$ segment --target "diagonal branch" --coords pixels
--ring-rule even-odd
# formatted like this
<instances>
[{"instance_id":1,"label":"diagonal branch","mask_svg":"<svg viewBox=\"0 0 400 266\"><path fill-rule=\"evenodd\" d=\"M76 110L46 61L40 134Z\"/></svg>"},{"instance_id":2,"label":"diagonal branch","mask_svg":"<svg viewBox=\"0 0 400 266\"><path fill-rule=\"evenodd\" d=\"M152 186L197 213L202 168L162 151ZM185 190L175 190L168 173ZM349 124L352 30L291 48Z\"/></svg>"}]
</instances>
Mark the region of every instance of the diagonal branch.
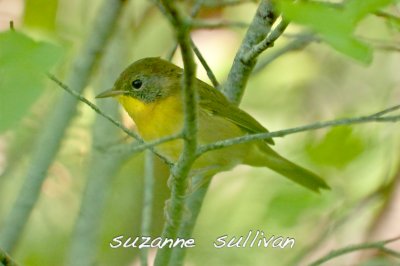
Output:
<instances>
[{"instance_id":1,"label":"diagonal branch","mask_svg":"<svg viewBox=\"0 0 400 266\"><path fill-rule=\"evenodd\" d=\"M385 253L389 254L398 258L400 258L400 252L390 249L384 246L392 242L398 241L400 240L400 236L394 238L382 241L367 243L365 243L354 245L331 251L330 253L314 262L308 265L311 266L316 266L321 265L326 262L330 260L343 255L349 253L360 250L371 249L377 249Z\"/></svg>"},{"instance_id":2,"label":"diagonal branch","mask_svg":"<svg viewBox=\"0 0 400 266\"><path fill-rule=\"evenodd\" d=\"M154 150L154 147L165 142L171 141L182 137L182 132L174 135L164 137L150 142L146 142L135 132L130 130L124 126L119 122L109 115L105 113L99 108L94 104L78 93L70 88L65 84L58 79L52 74L48 73L48 77L53 81L60 87L73 96L78 100L84 103L88 106L98 114L106 119L112 123L123 131L129 136L137 140L138 144L136 144L128 150L131 152L138 152L142 151L146 149L151 149L152 151L169 165L173 164L171 161Z\"/></svg>"},{"instance_id":3,"label":"diagonal branch","mask_svg":"<svg viewBox=\"0 0 400 266\"><path fill-rule=\"evenodd\" d=\"M235 57L225 85L223 89L224 93L230 101L238 105L242 97L249 77L256 63L256 59L255 58L249 61L243 60L245 56L250 50L264 39L270 33L271 29L277 18L277 15L272 0L262 0L258 8L251 24L248 29L241 45Z\"/></svg>"},{"instance_id":4,"label":"diagonal branch","mask_svg":"<svg viewBox=\"0 0 400 266\"><path fill-rule=\"evenodd\" d=\"M390 116L381 116L384 114L400 109L400 105L396 105L396 106L389 108L377 113L372 114L372 115L349 118L333 120L322 122L318 122L303 126L296 127L272 132L255 134L251 134L239 137L224 140L205 145L199 146L197 153L198 156L204 153L209 151L223 148L229 146L233 145L252 141L277 137L281 137L295 133L319 129L329 127L357 124L372 122L396 122L400 121L400 115Z\"/></svg>"},{"instance_id":5,"label":"diagonal branch","mask_svg":"<svg viewBox=\"0 0 400 266\"><path fill-rule=\"evenodd\" d=\"M281 21L272 32L268 35L260 42L249 50L246 54L244 54L242 59L243 63L248 64L249 64L254 60L263 52L267 49L274 46L275 41L281 36L287 27L288 26L288 22L286 20L282 19Z\"/></svg>"},{"instance_id":6,"label":"diagonal branch","mask_svg":"<svg viewBox=\"0 0 400 266\"><path fill-rule=\"evenodd\" d=\"M258 73L276 59L285 54L292 51L296 51L301 49L305 47L309 44L314 41L318 41L318 38L311 33L307 33L303 35L302 35L291 41L282 47L274 51L273 53L269 54L263 58L261 58L254 68L252 75L254 75Z\"/></svg>"}]
</instances>

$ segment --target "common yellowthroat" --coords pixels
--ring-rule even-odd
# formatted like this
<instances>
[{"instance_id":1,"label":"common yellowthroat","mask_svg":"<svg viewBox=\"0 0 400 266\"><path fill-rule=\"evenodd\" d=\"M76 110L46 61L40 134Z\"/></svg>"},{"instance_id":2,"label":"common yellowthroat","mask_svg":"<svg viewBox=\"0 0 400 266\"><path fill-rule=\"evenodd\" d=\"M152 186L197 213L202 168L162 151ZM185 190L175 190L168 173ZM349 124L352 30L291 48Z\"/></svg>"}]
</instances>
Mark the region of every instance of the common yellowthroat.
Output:
<instances>
[{"instance_id":1,"label":"common yellowthroat","mask_svg":"<svg viewBox=\"0 0 400 266\"><path fill-rule=\"evenodd\" d=\"M98 95L97 98L116 97L136 124L139 133L146 142L177 133L182 130L184 116L181 83L183 69L167 61L157 58L144 58L133 63L124 70L116 81L113 88ZM314 191L329 188L322 178L311 172L287 160L270 148L267 144L273 144L272 138L239 144L207 152L198 157L192 167L191 173L211 176L218 172L228 170L239 164L245 164L259 167L263 166L271 169L297 183ZM269 132L263 126L247 113L228 101L221 92L197 78L195 84L198 94L198 145L207 144L217 141L255 133ZM183 142L180 138L159 145L155 148L158 152L173 162L177 162L183 147Z\"/></svg>"}]
</instances>

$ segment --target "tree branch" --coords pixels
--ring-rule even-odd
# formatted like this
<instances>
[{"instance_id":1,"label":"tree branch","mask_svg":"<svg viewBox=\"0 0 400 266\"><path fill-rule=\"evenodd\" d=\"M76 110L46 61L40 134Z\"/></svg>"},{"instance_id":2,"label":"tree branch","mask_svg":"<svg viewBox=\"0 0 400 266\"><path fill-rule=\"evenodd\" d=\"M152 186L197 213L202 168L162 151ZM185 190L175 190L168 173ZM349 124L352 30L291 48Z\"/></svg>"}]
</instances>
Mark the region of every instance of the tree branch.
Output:
<instances>
[{"instance_id":1,"label":"tree branch","mask_svg":"<svg viewBox=\"0 0 400 266\"><path fill-rule=\"evenodd\" d=\"M214 74L206 61L199 50L191 38L191 45L194 52L199 60L206 71L207 75L215 88L219 88L219 83L216 78Z\"/></svg>"},{"instance_id":2,"label":"tree branch","mask_svg":"<svg viewBox=\"0 0 400 266\"><path fill-rule=\"evenodd\" d=\"M309 44L314 41L318 41L318 39L314 34L310 33L307 33L302 35L291 41L281 48L275 50L270 54L263 58L261 58L254 68L252 75L254 75L258 73L262 70L272 62L281 56L289 52L299 50L303 48Z\"/></svg>"},{"instance_id":3,"label":"tree branch","mask_svg":"<svg viewBox=\"0 0 400 266\"><path fill-rule=\"evenodd\" d=\"M257 57L263 52L267 49L274 46L275 41L281 36L287 27L288 26L288 22L283 19L281 21L272 32L256 45L251 48L245 55L244 53L242 60L244 64L250 64L251 61L256 60Z\"/></svg>"},{"instance_id":4,"label":"tree branch","mask_svg":"<svg viewBox=\"0 0 400 266\"><path fill-rule=\"evenodd\" d=\"M195 72L196 66L194 61L189 32L190 26L184 16L176 6L174 1L168 0L163 0L162 3L166 11L171 15L168 16L176 32L176 37L181 49L184 66L184 72L182 84L184 107L184 119L183 136L184 144L182 153L177 163L171 170L170 181L171 179L171 197L166 209L166 220L163 231L162 238L176 238L178 235L179 228L182 223L185 207L185 198L188 185L188 175L192 164L196 158L197 142L197 93L194 86L195 78ZM156 256L155 265L168 265L170 261L172 253L172 249L159 249Z\"/></svg>"},{"instance_id":5,"label":"tree branch","mask_svg":"<svg viewBox=\"0 0 400 266\"><path fill-rule=\"evenodd\" d=\"M224 86L223 91L229 100L235 104L239 103L242 97L249 77L256 63L256 59L248 61L243 61L244 57L251 49L265 38L271 30L272 26L276 20L277 17L272 0L262 0L258 8L251 24L248 29L240 47L235 57L225 85Z\"/></svg>"}]
</instances>

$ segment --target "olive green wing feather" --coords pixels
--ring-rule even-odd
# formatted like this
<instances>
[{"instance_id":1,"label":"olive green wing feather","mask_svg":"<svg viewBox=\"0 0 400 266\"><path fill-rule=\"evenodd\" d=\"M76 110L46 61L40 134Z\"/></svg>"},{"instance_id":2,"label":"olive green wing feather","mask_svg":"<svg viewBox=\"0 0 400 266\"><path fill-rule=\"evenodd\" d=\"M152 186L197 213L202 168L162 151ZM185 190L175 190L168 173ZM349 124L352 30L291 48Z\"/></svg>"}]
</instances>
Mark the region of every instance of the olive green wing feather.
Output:
<instances>
[{"instance_id":1,"label":"olive green wing feather","mask_svg":"<svg viewBox=\"0 0 400 266\"><path fill-rule=\"evenodd\" d=\"M230 121L238 126L247 132L252 134L259 133L265 133L269 131L264 127L256 120L246 112L240 109L228 101L224 95L218 90L213 88L207 84L199 80L199 85L198 89L199 97L199 103L202 108L210 112L211 114L222 117ZM273 145L274 143L272 139L265 139L266 142Z\"/></svg>"}]
</instances>

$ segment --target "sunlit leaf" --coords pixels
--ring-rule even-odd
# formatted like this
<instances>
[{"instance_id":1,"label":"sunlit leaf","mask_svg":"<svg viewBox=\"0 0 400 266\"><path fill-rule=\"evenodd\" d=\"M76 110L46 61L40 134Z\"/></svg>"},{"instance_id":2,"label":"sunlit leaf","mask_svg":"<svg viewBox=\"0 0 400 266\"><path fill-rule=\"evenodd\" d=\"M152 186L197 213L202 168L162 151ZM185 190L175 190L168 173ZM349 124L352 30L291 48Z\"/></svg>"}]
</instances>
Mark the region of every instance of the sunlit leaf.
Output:
<instances>
[{"instance_id":1,"label":"sunlit leaf","mask_svg":"<svg viewBox=\"0 0 400 266\"><path fill-rule=\"evenodd\" d=\"M368 64L372 61L372 47L355 38L353 34L358 22L366 16L392 3L396 2L396 0L352 0L348 1L342 6L310 1L293 3L292 1L283 0L279 2L279 7L285 17L289 20L303 25L309 27L319 34L330 45L338 51L361 62Z\"/></svg>"}]
</instances>

